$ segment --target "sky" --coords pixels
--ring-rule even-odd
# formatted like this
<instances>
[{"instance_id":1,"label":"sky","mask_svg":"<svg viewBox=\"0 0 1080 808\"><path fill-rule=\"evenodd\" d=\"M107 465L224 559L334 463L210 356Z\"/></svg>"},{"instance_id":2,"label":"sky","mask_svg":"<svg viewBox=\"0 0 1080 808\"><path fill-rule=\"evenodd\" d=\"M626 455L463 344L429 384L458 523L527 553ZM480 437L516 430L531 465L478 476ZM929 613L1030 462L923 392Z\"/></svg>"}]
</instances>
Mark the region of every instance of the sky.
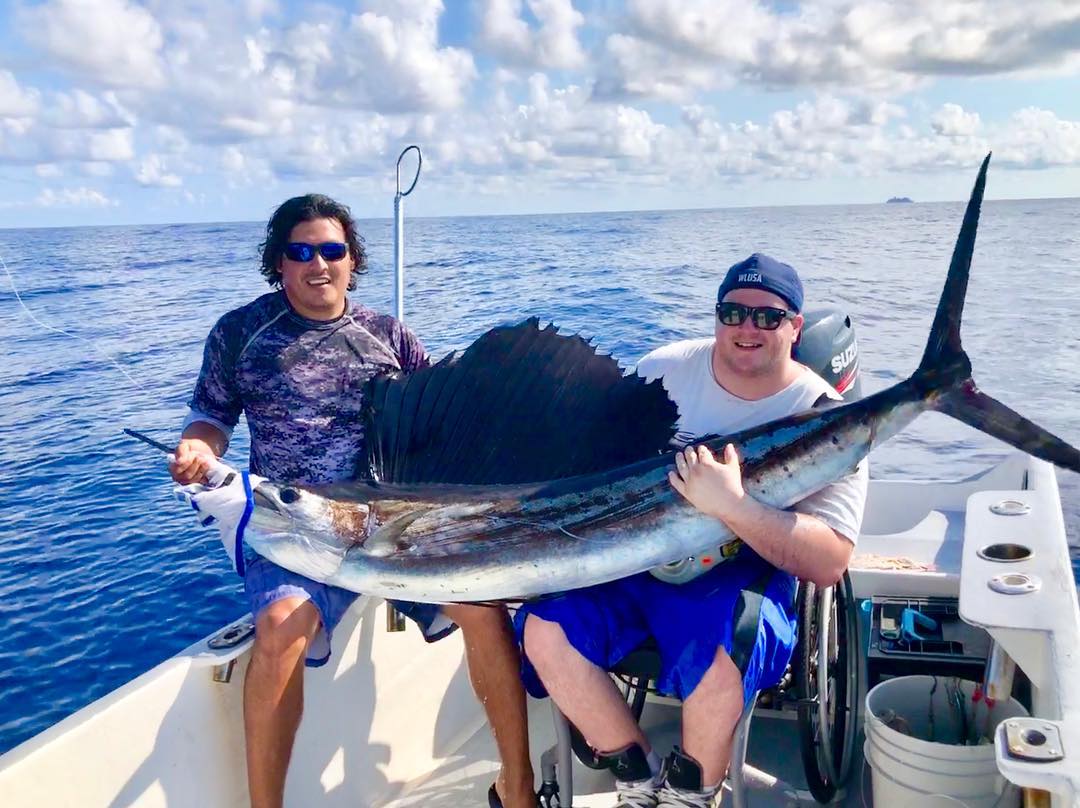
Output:
<instances>
[{"instance_id":1,"label":"sky","mask_svg":"<svg viewBox=\"0 0 1080 808\"><path fill-rule=\"evenodd\" d=\"M392 216L397 154L411 143L422 148L423 166L417 190L405 200L410 217L799 204L880 203L894 194L921 201L965 199L981 157L995 153L987 198L1080 197L1080 0L616 0L231 0L0 0L0 227L264 220L284 198L306 192L325 192L349 204L358 218ZM411 154L402 164L408 181L415 166Z\"/></svg>"}]
</instances>

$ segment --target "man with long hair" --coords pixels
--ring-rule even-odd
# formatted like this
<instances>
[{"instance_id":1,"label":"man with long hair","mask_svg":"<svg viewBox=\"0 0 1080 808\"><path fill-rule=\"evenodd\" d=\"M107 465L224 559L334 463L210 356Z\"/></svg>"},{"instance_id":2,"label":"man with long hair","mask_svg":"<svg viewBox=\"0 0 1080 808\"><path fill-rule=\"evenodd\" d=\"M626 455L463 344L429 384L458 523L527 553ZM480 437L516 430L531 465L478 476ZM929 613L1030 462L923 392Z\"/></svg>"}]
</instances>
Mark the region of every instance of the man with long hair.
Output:
<instances>
[{"instance_id":1,"label":"man with long hair","mask_svg":"<svg viewBox=\"0 0 1080 808\"><path fill-rule=\"evenodd\" d=\"M354 478L365 454L361 425L364 382L382 372L410 372L429 364L422 344L404 324L348 298L367 262L362 240L347 207L321 194L288 199L272 214L262 248L262 274L275 290L221 317L206 340L202 367L170 472L178 484L204 483L217 467L241 414L245 414L251 435L250 472L278 481L318 486ZM303 664L318 666L330 659L332 631L357 594L291 573L235 543L235 532L222 527L222 538L243 581L257 629L244 687L244 719L249 790L254 808L281 807L289 759L303 708ZM504 766L490 793L491 804L517 808L536 805L529 754L524 693L519 674L519 658L506 610L479 606L394 603L418 624L429 642L462 627L471 682L486 711ZM197 508L199 493L190 497Z\"/></svg>"}]
</instances>

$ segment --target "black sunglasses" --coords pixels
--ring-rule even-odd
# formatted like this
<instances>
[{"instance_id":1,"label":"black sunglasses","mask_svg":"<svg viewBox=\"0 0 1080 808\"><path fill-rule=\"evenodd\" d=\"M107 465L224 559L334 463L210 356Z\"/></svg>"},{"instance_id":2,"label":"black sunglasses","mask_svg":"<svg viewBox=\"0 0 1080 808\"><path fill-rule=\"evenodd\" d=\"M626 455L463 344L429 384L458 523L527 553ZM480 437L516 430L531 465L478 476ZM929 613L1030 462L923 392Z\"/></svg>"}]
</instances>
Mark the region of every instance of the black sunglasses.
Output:
<instances>
[{"instance_id":1,"label":"black sunglasses","mask_svg":"<svg viewBox=\"0 0 1080 808\"><path fill-rule=\"evenodd\" d=\"M797 313L784 309L766 306L752 307L734 302L721 302L716 305L716 312L720 322L727 326L740 326L749 316L754 326L761 330L776 330L784 320L794 318Z\"/></svg>"},{"instance_id":2,"label":"black sunglasses","mask_svg":"<svg viewBox=\"0 0 1080 808\"><path fill-rule=\"evenodd\" d=\"M348 247L345 243L337 242L326 242L316 245L300 242L290 242L285 245L284 254L289 260L306 263L312 260L318 252L326 261L331 262L343 259L348 254Z\"/></svg>"}]
</instances>

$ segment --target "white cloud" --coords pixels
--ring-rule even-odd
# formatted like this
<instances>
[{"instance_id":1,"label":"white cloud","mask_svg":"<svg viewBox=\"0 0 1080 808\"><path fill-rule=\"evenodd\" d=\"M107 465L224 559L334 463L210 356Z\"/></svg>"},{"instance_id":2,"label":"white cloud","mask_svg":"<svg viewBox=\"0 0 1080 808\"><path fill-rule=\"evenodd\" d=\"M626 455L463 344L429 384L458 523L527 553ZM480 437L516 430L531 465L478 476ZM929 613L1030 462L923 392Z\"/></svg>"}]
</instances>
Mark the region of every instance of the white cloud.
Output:
<instances>
[{"instance_id":1,"label":"white cloud","mask_svg":"<svg viewBox=\"0 0 1080 808\"><path fill-rule=\"evenodd\" d=\"M223 151L221 162L222 167L228 174L238 174L244 172L246 165L246 160L241 150L234 146L229 146Z\"/></svg>"},{"instance_id":2,"label":"white cloud","mask_svg":"<svg viewBox=\"0 0 1080 808\"><path fill-rule=\"evenodd\" d=\"M368 175L374 170L385 171L394 146L403 141L407 126L405 122L378 115L366 117L363 125L344 127L334 120L327 121L317 117L306 126L301 136L289 138L272 149L265 150L265 158L274 173L281 177L343 178ZM259 152L245 153L245 162Z\"/></svg>"},{"instance_id":3,"label":"white cloud","mask_svg":"<svg viewBox=\"0 0 1080 808\"><path fill-rule=\"evenodd\" d=\"M654 123L649 114L645 111L622 105L618 105L614 111L613 119L609 121L608 140L612 145L612 151L621 157L648 159L652 157L654 145L665 130L664 126Z\"/></svg>"},{"instance_id":4,"label":"white cloud","mask_svg":"<svg viewBox=\"0 0 1080 808\"><path fill-rule=\"evenodd\" d=\"M1056 166L1080 166L1080 121L1061 120L1053 111L1035 108L1025 108L1014 113L997 142L995 156L1001 164L1019 168L1038 169Z\"/></svg>"},{"instance_id":5,"label":"white cloud","mask_svg":"<svg viewBox=\"0 0 1080 808\"><path fill-rule=\"evenodd\" d=\"M520 0L484 0L479 9L480 23L479 44L508 64L530 68L557 69L573 69L585 66L586 55L578 39L577 30L585 24L585 16L577 11L570 0L528 0L529 10L538 23L538 30L534 31L523 17L524 3Z\"/></svg>"},{"instance_id":6,"label":"white cloud","mask_svg":"<svg viewBox=\"0 0 1080 808\"><path fill-rule=\"evenodd\" d=\"M477 0L472 21L484 60L439 38L447 13L460 13L465 4L425 0L349 0L348 6L261 2L94 0L47 0L15 14L18 24L35 26L35 59L62 67L67 86L14 68L0 72L0 164L35 185L61 175L114 194L142 185L141 200L172 187L171 201L222 198L306 181L378 191L392 183L393 158L407 142L424 147L426 184L450 190L519 195L526 186L577 194L581 188L740 183L797 178L870 177L892 172L932 172L973 164L993 147L996 165L1027 170L1079 165L1076 123L1054 109L1024 109L1009 118L980 75L1055 70L1074 77L1080 67L1080 3L1052 0L1015 9L1003 0L823 0L782 4L760 0L648 0L573 4L572 0ZM931 106L911 89L958 73L971 75L963 105ZM759 94L745 112L738 99ZM93 39L106 20L112 32Z\"/></svg>"},{"instance_id":7,"label":"white cloud","mask_svg":"<svg viewBox=\"0 0 1080 808\"><path fill-rule=\"evenodd\" d=\"M110 129L102 131L91 131L87 140L86 153L90 160L109 162L117 162L130 160L135 157L132 129Z\"/></svg>"},{"instance_id":8,"label":"white cloud","mask_svg":"<svg viewBox=\"0 0 1080 808\"><path fill-rule=\"evenodd\" d=\"M931 116L931 123L933 130L939 134L949 136L970 136L977 132L981 124L980 116L973 112L966 112L961 106L951 103L947 103Z\"/></svg>"},{"instance_id":9,"label":"white cloud","mask_svg":"<svg viewBox=\"0 0 1080 808\"><path fill-rule=\"evenodd\" d=\"M1080 50L1080 6L1067 0L1049 0L1035 4L1019 4L1006 0L978 0L974 2L920 0L906 4L892 4L879 1L872 3L852 3L847 19L852 40L859 42L867 61L907 72L925 75L975 75L1007 72L1036 66L1052 67Z\"/></svg>"},{"instance_id":10,"label":"white cloud","mask_svg":"<svg viewBox=\"0 0 1080 808\"><path fill-rule=\"evenodd\" d=\"M468 51L440 46L437 26L443 5L433 0L404 3L366 3L353 15L322 5L274 27L251 24L234 4L188 3L155 7L169 46L161 53L165 82L163 88L130 90L122 96L132 112L149 125L169 126L191 143L227 145L259 141L275 144L278 154L294 150L305 138L318 136L318 127L330 121L342 127L364 127L373 114L410 116L461 108L477 71Z\"/></svg>"},{"instance_id":11,"label":"white cloud","mask_svg":"<svg viewBox=\"0 0 1080 808\"><path fill-rule=\"evenodd\" d=\"M163 78L161 55L164 39L160 26L149 10L124 0L49 0L41 5L22 7L19 14L19 26L26 38L40 47L57 66L65 67L82 78L117 87L152 87L161 85Z\"/></svg>"},{"instance_id":12,"label":"white cloud","mask_svg":"<svg viewBox=\"0 0 1080 808\"><path fill-rule=\"evenodd\" d=\"M103 207L116 206L116 202L98 191L87 187L80 187L76 188L65 188L57 191L50 188L43 189L33 201L34 205L47 208L60 207Z\"/></svg>"},{"instance_id":13,"label":"white cloud","mask_svg":"<svg viewBox=\"0 0 1080 808\"><path fill-rule=\"evenodd\" d=\"M532 38L528 23L520 16L523 5L522 0L483 0L479 12L481 27L479 37L482 44L496 53L513 58L520 54L528 54L532 48Z\"/></svg>"},{"instance_id":14,"label":"white cloud","mask_svg":"<svg viewBox=\"0 0 1080 808\"><path fill-rule=\"evenodd\" d=\"M236 146L229 146L222 153L220 163L228 184L232 187L237 187L256 184L267 184L273 180L273 172L265 159L247 154L240 148Z\"/></svg>"},{"instance_id":15,"label":"white cloud","mask_svg":"<svg viewBox=\"0 0 1080 808\"><path fill-rule=\"evenodd\" d=\"M35 90L24 90L19 84L13 74L8 71L0 71L0 119L10 118L15 119L32 117L37 114L39 103L39 93Z\"/></svg>"},{"instance_id":16,"label":"white cloud","mask_svg":"<svg viewBox=\"0 0 1080 808\"><path fill-rule=\"evenodd\" d=\"M177 154L186 152L190 147L190 142L183 130L176 126L164 125L156 125L152 132L154 141L158 150L164 152Z\"/></svg>"},{"instance_id":17,"label":"white cloud","mask_svg":"<svg viewBox=\"0 0 1080 808\"><path fill-rule=\"evenodd\" d=\"M535 73L528 79L528 103L502 105L486 117L473 115L463 118L450 130L442 130L437 158L465 173L481 173L487 178L501 174L544 175L551 183L572 183L608 181L617 177L623 167L637 176L651 172L651 165L662 160L672 137L668 127L654 121L647 111L623 104L600 104L595 102L587 88L574 84L554 88L545 74ZM483 136L484 125L491 133Z\"/></svg>"},{"instance_id":18,"label":"white cloud","mask_svg":"<svg viewBox=\"0 0 1080 808\"><path fill-rule=\"evenodd\" d=\"M105 129L132 126L136 120L122 105L114 92L106 92L100 98L78 88L68 92L54 93L43 116L44 123L54 128Z\"/></svg>"},{"instance_id":19,"label":"white cloud","mask_svg":"<svg viewBox=\"0 0 1080 808\"><path fill-rule=\"evenodd\" d=\"M679 53L670 51L661 45L621 34L613 34L606 40L604 53L600 63L595 89L596 95L601 98L617 98L626 96L649 97L668 101L683 102L691 100L702 90L717 89L731 84L730 80L724 78L720 71L707 62L688 58Z\"/></svg>"},{"instance_id":20,"label":"white cloud","mask_svg":"<svg viewBox=\"0 0 1080 808\"><path fill-rule=\"evenodd\" d=\"M114 164L106 161L86 160L77 164L77 168L78 172L86 176L101 178L111 177L114 172Z\"/></svg>"},{"instance_id":21,"label":"white cloud","mask_svg":"<svg viewBox=\"0 0 1080 808\"><path fill-rule=\"evenodd\" d=\"M7 157L12 161L34 165L66 162L98 165L97 169L84 167L84 170L105 172L110 171L108 165L129 161L135 158L134 130L130 128L116 129L90 129L50 128L38 123L25 132L21 138L8 145L15 151Z\"/></svg>"},{"instance_id":22,"label":"white cloud","mask_svg":"<svg viewBox=\"0 0 1080 808\"><path fill-rule=\"evenodd\" d=\"M139 185L165 188L180 187L184 182L178 175L169 172L163 159L158 154L151 154L141 159L133 177Z\"/></svg>"},{"instance_id":23,"label":"white cloud","mask_svg":"<svg viewBox=\"0 0 1080 808\"><path fill-rule=\"evenodd\" d=\"M273 14L277 14L281 12L281 4L275 0L244 0L243 5L246 16L250 19L256 21Z\"/></svg>"},{"instance_id":24,"label":"white cloud","mask_svg":"<svg viewBox=\"0 0 1080 808\"><path fill-rule=\"evenodd\" d=\"M438 47L438 18L442 11L442 3L437 0L414 0L399 6L389 5L396 14L381 14L369 11L352 17L346 35L355 45L335 54L323 70L343 72L336 86L337 97L364 103L383 113L453 109L462 105L466 89L477 74L471 54L458 48Z\"/></svg>"},{"instance_id":25,"label":"white cloud","mask_svg":"<svg viewBox=\"0 0 1080 808\"><path fill-rule=\"evenodd\" d=\"M907 91L934 76L1003 74L1041 69L1052 71L1080 60L1080 4L1066 0L1051 0L1037 4L1018 4L1009 0L911 0L902 4L880 0L836 0L798 5L794 10L776 10L763 3L740 0L629 0L626 16L605 42L605 57L598 76L598 91L609 96L642 95L671 99L683 88L716 89L738 84L773 88L806 87L895 93ZM691 67L697 71L680 81L679 73Z\"/></svg>"},{"instance_id":26,"label":"white cloud","mask_svg":"<svg viewBox=\"0 0 1080 808\"><path fill-rule=\"evenodd\" d=\"M724 123L699 107L687 107L683 114L689 138L681 145L688 153L701 153L703 164L717 176L754 174L760 177L802 177L872 176L908 172L928 173L974 166L992 149L996 166L1039 169L1055 166L1080 166L1080 122L1063 120L1049 110L1033 108L1022 109L1003 122L989 126L955 105L947 105L932 118L928 130L921 131L908 124L896 127L874 122L849 104L845 121L844 103L825 96L812 104L801 104L773 115L768 125Z\"/></svg>"}]
</instances>

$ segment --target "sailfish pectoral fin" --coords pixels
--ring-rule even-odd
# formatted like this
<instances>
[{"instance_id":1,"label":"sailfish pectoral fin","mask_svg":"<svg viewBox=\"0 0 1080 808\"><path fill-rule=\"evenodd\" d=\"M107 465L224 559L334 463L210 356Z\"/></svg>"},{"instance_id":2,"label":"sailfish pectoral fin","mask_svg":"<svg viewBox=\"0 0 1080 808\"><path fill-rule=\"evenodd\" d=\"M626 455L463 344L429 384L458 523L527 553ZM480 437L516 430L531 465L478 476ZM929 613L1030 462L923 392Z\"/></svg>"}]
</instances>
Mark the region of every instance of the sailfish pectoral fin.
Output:
<instances>
[{"instance_id":1,"label":"sailfish pectoral fin","mask_svg":"<svg viewBox=\"0 0 1080 808\"><path fill-rule=\"evenodd\" d=\"M385 557L399 553L408 548L408 543L403 541L401 537L410 525L426 513L427 508L420 508L404 514L380 526L367 537L362 546L365 553L372 556Z\"/></svg>"},{"instance_id":2,"label":"sailfish pectoral fin","mask_svg":"<svg viewBox=\"0 0 1080 808\"><path fill-rule=\"evenodd\" d=\"M990 396L978 390L974 382L970 379L959 387L946 392L934 403L934 409L957 419L1034 456L1067 469L1080 472L1080 450L1064 441Z\"/></svg>"}]
</instances>

